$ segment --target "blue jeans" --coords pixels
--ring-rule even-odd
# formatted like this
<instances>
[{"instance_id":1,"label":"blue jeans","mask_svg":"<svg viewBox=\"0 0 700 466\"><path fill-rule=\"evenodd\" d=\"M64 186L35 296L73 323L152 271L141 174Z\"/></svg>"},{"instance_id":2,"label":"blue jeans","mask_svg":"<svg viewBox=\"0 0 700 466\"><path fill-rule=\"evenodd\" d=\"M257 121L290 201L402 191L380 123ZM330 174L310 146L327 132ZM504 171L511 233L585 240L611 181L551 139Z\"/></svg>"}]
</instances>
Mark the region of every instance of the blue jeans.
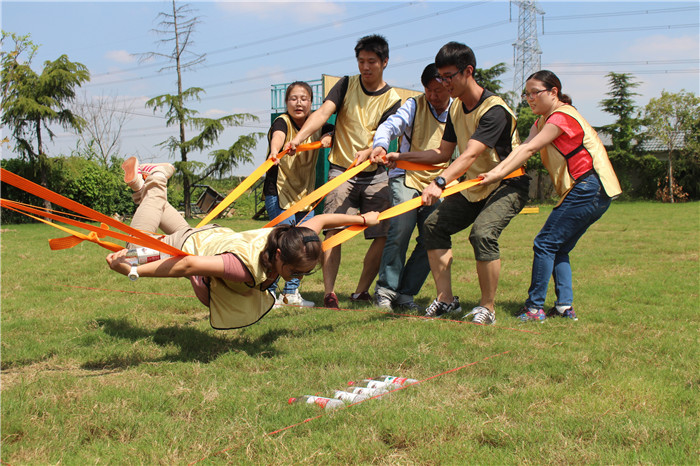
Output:
<instances>
[{"instance_id":1,"label":"blue jeans","mask_svg":"<svg viewBox=\"0 0 700 466\"><path fill-rule=\"evenodd\" d=\"M424 234L423 227L426 219L437 207L439 203L429 206L423 206L405 213L399 216L391 218L387 240L382 255L378 278L375 289L377 293L393 300L408 301L407 297L417 295L431 270L423 240ZM393 206L420 196L422 193L405 185L405 175L389 179ZM407 262L406 256L413 231L417 225L419 234L416 240L416 245Z\"/></svg>"},{"instance_id":2,"label":"blue jeans","mask_svg":"<svg viewBox=\"0 0 700 466\"><path fill-rule=\"evenodd\" d=\"M554 208L543 227L535 238L533 247L534 253L531 282L526 303L528 307L540 309L544 307L550 275L554 279L556 298L555 305L568 306L573 305L572 271L569 259L569 254L586 230L603 215L610 205L611 199L607 196L596 174L592 174L576 184L559 206Z\"/></svg>"},{"instance_id":3,"label":"blue jeans","mask_svg":"<svg viewBox=\"0 0 700 466\"><path fill-rule=\"evenodd\" d=\"M276 195L269 195L265 194L265 206L269 219L272 220L284 212L285 210L281 209L279 203L279 197ZM308 212L299 212L283 221L278 224L283 225L288 224L291 225L295 225L304 219L308 220L314 216L314 211ZM294 293L298 288L300 284L300 279L296 278L292 278L291 280L286 282L283 290L283 294L287 294ZM278 285L279 277L270 285L269 289L275 294Z\"/></svg>"}]
</instances>

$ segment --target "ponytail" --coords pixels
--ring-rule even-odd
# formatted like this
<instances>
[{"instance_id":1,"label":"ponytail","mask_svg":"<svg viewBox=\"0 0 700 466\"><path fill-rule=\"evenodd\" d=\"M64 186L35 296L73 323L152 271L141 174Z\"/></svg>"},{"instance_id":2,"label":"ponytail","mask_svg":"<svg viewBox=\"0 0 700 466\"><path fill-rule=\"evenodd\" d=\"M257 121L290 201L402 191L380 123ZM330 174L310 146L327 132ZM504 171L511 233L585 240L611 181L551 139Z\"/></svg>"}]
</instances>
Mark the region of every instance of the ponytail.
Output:
<instances>
[{"instance_id":1,"label":"ponytail","mask_svg":"<svg viewBox=\"0 0 700 466\"><path fill-rule=\"evenodd\" d=\"M533 79L542 82L545 86L548 91L556 87L557 89L557 97L561 102L565 104L572 105L572 100L570 96L562 92L562 85L560 80L552 71L546 70L541 70L529 76L526 81Z\"/></svg>"}]
</instances>

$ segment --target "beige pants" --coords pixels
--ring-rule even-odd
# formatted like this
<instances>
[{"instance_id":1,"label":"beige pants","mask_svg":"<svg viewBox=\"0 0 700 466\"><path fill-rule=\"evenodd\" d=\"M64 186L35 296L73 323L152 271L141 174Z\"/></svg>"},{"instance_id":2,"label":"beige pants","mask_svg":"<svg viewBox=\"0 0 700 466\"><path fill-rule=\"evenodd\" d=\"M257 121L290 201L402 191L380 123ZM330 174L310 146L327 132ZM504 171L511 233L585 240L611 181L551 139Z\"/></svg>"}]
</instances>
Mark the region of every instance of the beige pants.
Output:
<instances>
[{"instance_id":1,"label":"beige pants","mask_svg":"<svg viewBox=\"0 0 700 466\"><path fill-rule=\"evenodd\" d=\"M184 241L194 229L190 226L180 213L167 201L167 179L159 174L155 174L147 177L143 187L132 196L138 207L131 222L131 226L159 238L164 242L174 247L181 248ZM161 237L156 234L159 229L167 236ZM127 248L133 247L131 244L127 244Z\"/></svg>"}]
</instances>

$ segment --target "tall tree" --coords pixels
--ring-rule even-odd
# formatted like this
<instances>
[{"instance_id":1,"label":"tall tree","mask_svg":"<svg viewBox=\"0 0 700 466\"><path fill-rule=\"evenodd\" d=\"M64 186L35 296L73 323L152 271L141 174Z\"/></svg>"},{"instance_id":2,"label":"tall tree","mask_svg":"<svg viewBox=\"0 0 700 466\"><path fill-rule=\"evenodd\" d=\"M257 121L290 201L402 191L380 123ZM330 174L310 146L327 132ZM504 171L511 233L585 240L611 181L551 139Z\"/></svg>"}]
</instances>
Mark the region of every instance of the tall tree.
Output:
<instances>
[{"instance_id":1,"label":"tall tree","mask_svg":"<svg viewBox=\"0 0 700 466\"><path fill-rule=\"evenodd\" d=\"M618 117L614 123L598 127L598 131L610 135L612 139L612 147L608 152L611 160L628 165L633 159L642 123L638 115L638 111L633 98L639 94L632 91L640 85L631 74L610 72L606 75L610 91L605 94L610 96L599 103L604 111Z\"/></svg>"},{"instance_id":2,"label":"tall tree","mask_svg":"<svg viewBox=\"0 0 700 466\"><path fill-rule=\"evenodd\" d=\"M38 47L32 43L29 35L22 36L2 31L2 47L4 51L9 40L13 43L9 52L2 52L2 70L0 80L3 98L1 106L2 113L1 122L10 129L18 153L30 161L35 168L43 187L48 185L48 156L45 150L44 133L52 140L54 135L50 128L50 124L57 124L66 129L80 130L84 123L83 119L72 112L68 106L75 99L76 89L89 79L89 73L86 67L79 62L71 62L65 54L53 61L46 61L40 75L31 69L31 62Z\"/></svg>"},{"instance_id":3,"label":"tall tree","mask_svg":"<svg viewBox=\"0 0 700 466\"><path fill-rule=\"evenodd\" d=\"M668 153L668 184L670 203L674 203L674 193L676 185L674 178L674 165L673 156L675 151L681 151L686 148L686 140L690 150L685 155L689 157L698 157L696 144L699 136L700 124L700 99L693 93L683 90L678 93L671 93L663 90L660 97L651 99L645 108L645 123L650 136L659 140L665 146ZM697 178L690 181L697 183Z\"/></svg>"},{"instance_id":4,"label":"tall tree","mask_svg":"<svg viewBox=\"0 0 700 466\"><path fill-rule=\"evenodd\" d=\"M229 149L219 149L209 154L215 160L208 166L188 160L188 155L193 151L202 151L212 148L217 142L225 127L240 126L247 121L258 121L257 116L247 113L227 115L217 119L197 117L198 111L185 106L186 101L199 100L204 90L197 87L183 88L183 72L205 61L205 55L193 53L190 49L192 45L192 35L200 21L188 5L177 6L175 0L172 0L172 12L162 12L157 16L161 18L160 27L156 32L165 37L161 42L172 46L172 50L168 53L151 52L143 55L142 60L154 57L166 58L171 64L160 70L175 70L177 78L177 93L159 95L146 102L147 107L165 111L167 126L178 126L178 137L173 136L159 144L168 148L173 155L178 154L180 159L175 165L183 180L185 216L191 217L191 198L193 185L215 172L222 175L233 170L239 163L253 161L252 149L264 133L254 133L242 136ZM187 140L187 129L197 130L199 133Z\"/></svg>"},{"instance_id":5,"label":"tall tree","mask_svg":"<svg viewBox=\"0 0 700 466\"><path fill-rule=\"evenodd\" d=\"M75 106L76 112L86 121L80 136L80 142L84 145L84 150L79 150L80 153L90 159L96 159L103 167L108 168L112 159L117 156L120 148L121 133L124 126L130 119L131 107L126 100L104 95L97 97L90 97L85 93Z\"/></svg>"}]
</instances>

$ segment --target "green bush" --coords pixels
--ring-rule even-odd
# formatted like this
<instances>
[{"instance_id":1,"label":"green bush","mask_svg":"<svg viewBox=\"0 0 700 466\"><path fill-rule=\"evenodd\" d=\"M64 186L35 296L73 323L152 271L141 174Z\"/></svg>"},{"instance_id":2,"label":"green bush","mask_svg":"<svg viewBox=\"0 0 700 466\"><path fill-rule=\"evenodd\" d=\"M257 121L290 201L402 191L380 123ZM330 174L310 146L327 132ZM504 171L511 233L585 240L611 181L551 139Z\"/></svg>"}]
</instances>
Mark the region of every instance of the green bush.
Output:
<instances>
[{"instance_id":1,"label":"green bush","mask_svg":"<svg viewBox=\"0 0 700 466\"><path fill-rule=\"evenodd\" d=\"M58 157L49 159L48 189L109 216L114 214L131 215L135 209L128 186L123 181L123 175L118 163L108 169L101 166L95 162L78 157ZM29 162L19 159L8 159L1 162L3 168L38 184L40 183L38 174ZM3 183L1 189L3 198L34 205L43 206L43 200L35 196ZM9 211L3 211L2 223L25 223L31 221L28 217Z\"/></svg>"}]
</instances>

